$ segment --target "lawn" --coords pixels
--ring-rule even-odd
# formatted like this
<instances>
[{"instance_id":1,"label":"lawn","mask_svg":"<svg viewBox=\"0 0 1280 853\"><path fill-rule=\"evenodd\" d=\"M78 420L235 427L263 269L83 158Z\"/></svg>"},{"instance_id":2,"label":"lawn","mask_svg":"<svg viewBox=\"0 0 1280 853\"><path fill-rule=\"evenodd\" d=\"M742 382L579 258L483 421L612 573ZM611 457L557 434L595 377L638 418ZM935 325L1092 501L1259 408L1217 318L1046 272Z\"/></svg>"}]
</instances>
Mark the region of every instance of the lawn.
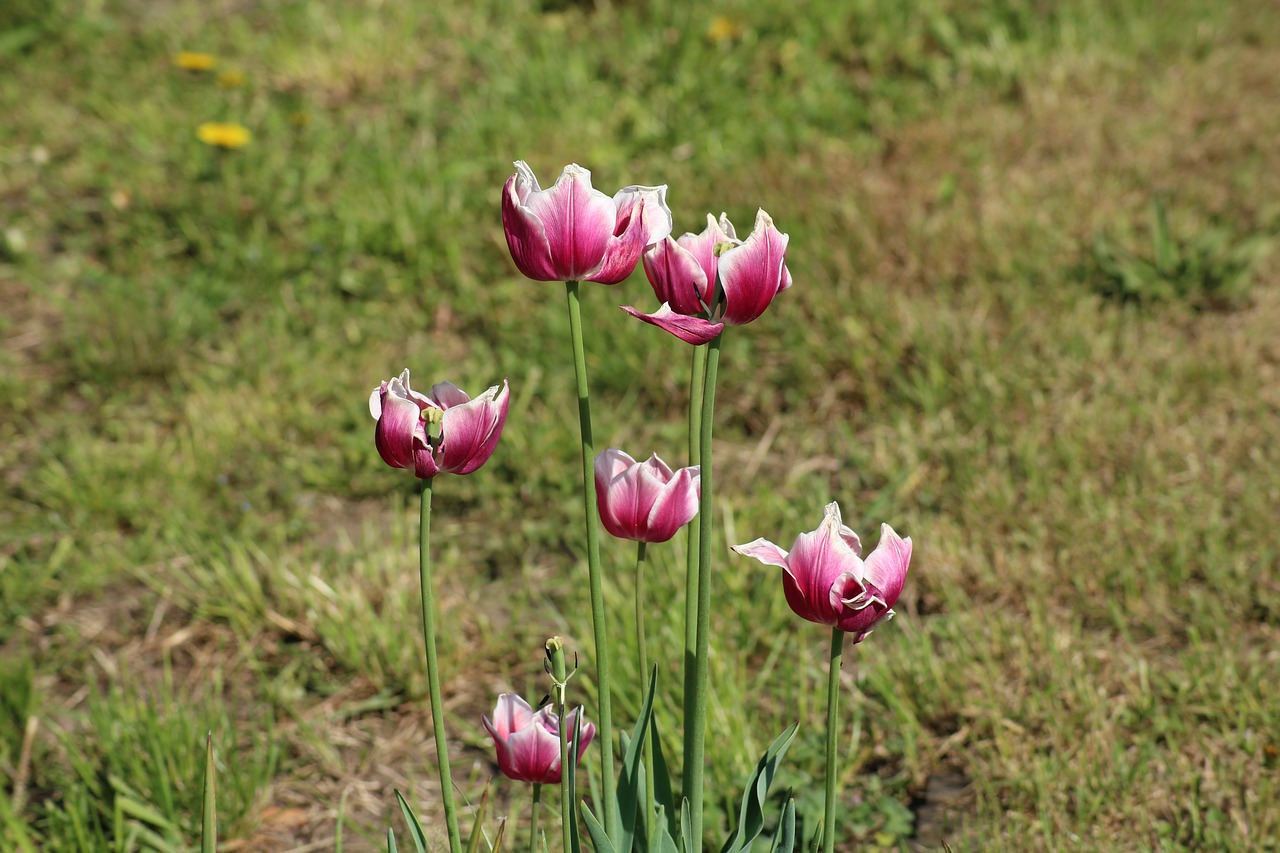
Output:
<instances>
[{"instance_id":1,"label":"lawn","mask_svg":"<svg viewBox=\"0 0 1280 853\"><path fill-rule=\"evenodd\" d=\"M678 234L725 210L744 234L760 207L791 237L786 261L795 282L760 319L726 337L719 378L707 844L719 847L745 778L773 737L797 719L801 727L774 790L792 789L809 832L821 818L826 631L791 614L775 571L726 549L760 536L786 546L838 499L852 528L871 535L886 521L916 545L897 619L845 653L839 850L1280 850L1280 334L1280 21L1271 2L1005 0L514 3L11 0L0 9L0 850L197 850L205 732L213 732L223 851L377 850L400 817L393 790L401 790L444 842L419 629L416 482L377 457L368 392L401 369L477 391L509 378L511 414L498 451L480 472L436 484L433 535L446 715L465 822L497 768L481 719L501 691L543 695L542 640L562 633L580 655L577 699L595 708L573 385L562 286L525 281L510 261L499 216L499 190L521 158L548 184L569 161L587 166L599 188L666 183ZM583 285L597 443L684 464L689 347L617 309L655 306L643 272L618 286ZM650 654L659 665L658 719L679 719L684 550L682 536L649 552ZM629 729L641 702L630 607L631 549L603 542L619 723ZM498 777L485 826L528 820L526 790ZM197 136L205 122L234 122L250 133L243 147L218 149ZM213 68L180 68L180 51L209 53Z\"/></svg>"}]
</instances>

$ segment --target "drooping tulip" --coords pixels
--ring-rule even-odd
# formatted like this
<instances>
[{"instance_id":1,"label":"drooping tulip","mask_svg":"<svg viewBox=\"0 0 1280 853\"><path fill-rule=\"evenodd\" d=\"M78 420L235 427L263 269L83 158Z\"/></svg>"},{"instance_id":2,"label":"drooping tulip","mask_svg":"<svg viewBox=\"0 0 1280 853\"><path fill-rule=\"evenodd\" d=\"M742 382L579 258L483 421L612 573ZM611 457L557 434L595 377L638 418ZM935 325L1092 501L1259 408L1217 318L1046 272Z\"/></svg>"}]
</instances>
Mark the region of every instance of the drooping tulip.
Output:
<instances>
[{"instance_id":1,"label":"drooping tulip","mask_svg":"<svg viewBox=\"0 0 1280 853\"><path fill-rule=\"evenodd\" d=\"M689 522L697 514L700 491L700 466L687 467L674 471L655 454L641 464L623 451L611 448L597 455L595 462L595 484L601 520L607 531L615 537L649 543L665 542L671 539L679 528Z\"/></svg>"},{"instance_id":2,"label":"drooping tulip","mask_svg":"<svg viewBox=\"0 0 1280 853\"><path fill-rule=\"evenodd\" d=\"M372 392L369 402L370 413L377 422L374 441L384 461L392 467L411 468L418 478L430 478L442 472L468 474L480 468L491 456L499 440L509 408L509 383L491 387L474 399L450 382L437 383L426 395L410 389L408 369L399 376L383 382Z\"/></svg>"},{"instance_id":3,"label":"drooping tulip","mask_svg":"<svg viewBox=\"0 0 1280 853\"><path fill-rule=\"evenodd\" d=\"M663 329L686 342L697 345L713 340L726 325L743 325L760 317L779 293L791 286L792 280L784 261L789 235L779 232L766 212L759 209L752 232L745 241L738 240L731 222L723 212L718 222L708 213L708 226L699 234L686 233L676 240L668 236L645 251L643 261L647 277L662 305L656 312L647 315L628 305L623 311Z\"/></svg>"},{"instance_id":4,"label":"drooping tulip","mask_svg":"<svg viewBox=\"0 0 1280 853\"><path fill-rule=\"evenodd\" d=\"M505 184L502 196L502 219L508 246L516 265L526 277L541 281L590 281L613 285L630 276L646 247L670 235L673 220L665 199L666 187L628 186L611 198L592 187L590 171L576 164L567 165L551 189L542 190L530 167L523 161L515 162L516 172Z\"/></svg>"},{"instance_id":5,"label":"drooping tulip","mask_svg":"<svg viewBox=\"0 0 1280 853\"><path fill-rule=\"evenodd\" d=\"M482 716L483 725L493 739L501 772L512 780L544 784L561 782L561 764L559 719L550 705L535 712L524 699L515 694L503 693L498 697L492 719ZM581 725L577 757L579 761L595 735L595 726L584 719ZM581 705L564 716L567 736L571 742L583 710Z\"/></svg>"},{"instance_id":6,"label":"drooping tulip","mask_svg":"<svg viewBox=\"0 0 1280 853\"><path fill-rule=\"evenodd\" d=\"M833 502L826 506L823 522L817 530L799 535L789 553L771 542L761 539L731 548L736 552L783 569L783 588L788 603L795 613L806 620L835 627L854 636L854 643L861 642L873 629L894 616L892 608L901 593L909 567L912 545L911 538L901 539L888 524L882 524L880 542L865 561L861 558L861 543L856 533L842 523L838 505Z\"/></svg>"}]
</instances>

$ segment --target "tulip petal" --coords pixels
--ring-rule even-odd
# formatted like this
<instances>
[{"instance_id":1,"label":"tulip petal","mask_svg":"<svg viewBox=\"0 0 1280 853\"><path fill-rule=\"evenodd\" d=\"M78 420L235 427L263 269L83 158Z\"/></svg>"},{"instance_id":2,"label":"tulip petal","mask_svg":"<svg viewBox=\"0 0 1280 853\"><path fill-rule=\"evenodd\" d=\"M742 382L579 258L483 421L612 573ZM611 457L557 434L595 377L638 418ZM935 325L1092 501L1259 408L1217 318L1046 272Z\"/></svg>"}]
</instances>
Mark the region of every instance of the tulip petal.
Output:
<instances>
[{"instance_id":1,"label":"tulip petal","mask_svg":"<svg viewBox=\"0 0 1280 853\"><path fill-rule=\"evenodd\" d=\"M541 222L549 248L552 266L563 280L580 280L599 267L614 236L616 221L616 206L611 198L591 186L590 171L576 164L569 164L563 171L560 177L550 189L529 194L525 208ZM643 239L642 229L637 228L638 239ZM636 254L643 249L642 244Z\"/></svg>"},{"instance_id":2,"label":"tulip petal","mask_svg":"<svg viewBox=\"0 0 1280 853\"><path fill-rule=\"evenodd\" d=\"M421 424L421 409L417 403L391 390L397 383L393 379L390 388L380 394L381 400L378 420L375 429L375 443L379 453L385 462L392 467L408 468L414 465L415 439ZM371 399L371 412L373 407Z\"/></svg>"},{"instance_id":3,"label":"tulip petal","mask_svg":"<svg viewBox=\"0 0 1280 853\"><path fill-rule=\"evenodd\" d=\"M429 396L442 409L447 409L467 403L471 398L455 384L445 381L433 386Z\"/></svg>"},{"instance_id":4,"label":"tulip petal","mask_svg":"<svg viewBox=\"0 0 1280 853\"><path fill-rule=\"evenodd\" d=\"M704 344L714 339L723 329L724 323L713 323L700 317L687 316L672 311L669 305L665 304L652 314L645 314L630 306L622 306L622 310L634 317L664 330L685 342L694 345Z\"/></svg>"},{"instance_id":5,"label":"tulip petal","mask_svg":"<svg viewBox=\"0 0 1280 853\"><path fill-rule=\"evenodd\" d=\"M712 278L715 274L715 260L711 251L704 252L710 260L710 265L704 264L696 252L668 237L644 252L642 259L646 275L658 299L669 304L675 312L687 315L703 314L707 310L709 282L708 267ZM701 245L694 243L694 249L700 249Z\"/></svg>"},{"instance_id":6,"label":"tulip petal","mask_svg":"<svg viewBox=\"0 0 1280 853\"><path fill-rule=\"evenodd\" d=\"M678 471L656 495L646 521L647 536L645 541L653 543L669 541L679 528L690 522L697 515L700 492L700 466L691 466Z\"/></svg>"},{"instance_id":7,"label":"tulip petal","mask_svg":"<svg viewBox=\"0 0 1280 853\"><path fill-rule=\"evenodd\" d=\"M505 774L518 781L544 783L560 781L560 762L558 737L550 734L534 717L535 721L508 737L506 744L510 752L510 772L503 768Z\"/></svg>"},{"instance_id":8,"label":"tulip petal","mask_svg":"<svg viewBox=\"0 0 1280 853\"><path fill-rule=\"evenodd\" d=\"M775 544L761 537L751 542L741 545L732 546L731 550L743 555L753 558L765 564L777 566L786 569L788 553Z\"/></svg>"},{"instance_id":9,"label":"tulip petal","mask_svg":"<svg viewBox=\"0 0 1280 853\"><path fill-rule=\"evenodd\" d=\"M767 213L760 209L753 231L741 245L725 252L719 259L719 277L724 293L723 319L729 325L743 325L758 318L782 289L790 286L790 274L786 270L784 262L789 236L778 231Z\"/></svg>"},{"instance_id":10,"label":"tulip petal","mask_svg":"<svg viewBox=\"0 0 1280 853\"><path fill-rule=\"evenodd\" d=\"M614 233L619 236L634 226L638 226L642 233L645 247L657 243L670 235L673 227L673 215L666 201L667 184L653 187L634 185L621 189L613 198L617 216Z\"/></svg>"},{"instance_id":11,"label":"tulip petal","mask_svg":"<svg viewBox=\"0 0 1280 853\"><path fill-rule=\"evenodd\" d=\"M819 620L833 625L840 608L833 606L831 591L841 575L850 574L858 578L862 577L862 561L840 534L842 526L838 505L833 502L826 506L822 523L816 531L800 534L788 557L788 571L809 607L829 613L829 618Z\"/></svg>"},{"instance_id":12,"label":"tulip petal","mask_svg":"<svg viewBox=\"0 0 1280 853\"><path fill-rule=\"evenodd\" d=\"M531 706L521 697L517 694L511 693L503 693L498 697L493 714L491 733L495 732L504 739L513 732L524 728L532 721L534 712ZM490 720L482 717L488 729Z\"/></svg>"},{"instance_id":13,"label":"tulip petal","mask_svg":"<svg viewBox=\"0 0 1280 853\"><path fill-rule=\"evenodd\" d=\"M865 577L879 592L888 607L892 607L897 601L904 585L909 566L912 549L911 537L904 539L898 536L888 524L882 524L880 541L866 560L864 568Z\"/></svg>"},{"instance_id":14,"label":"tulip petal","mask_svg":"<svg viewBox=\"0 0 1280 853\"><path fill-rule=\"evenodd\" d=\"M495 385L473 400L445 409L441 428L440 469L458 474L468 474L480 468L492 454L499 440L507 415L509 404L509 385L504 379L501 391Z\"/></svg>"},{"instance_id":15,"label":"tulip petal","mask_svg":"<svg viewBox=\"0 0 1280 853\"><path fill-rule=\"evenodd\" d=\"M509 179L503 189L501 210L504 231L510 253L520 272L528 278L539 281L551 281L560 280L560 276L553 262L549 243L543 222L524 205L523 199L533 192L539 192L536 181L522 160L516 163L517 173Z\"/></svg>"}]
</instances>

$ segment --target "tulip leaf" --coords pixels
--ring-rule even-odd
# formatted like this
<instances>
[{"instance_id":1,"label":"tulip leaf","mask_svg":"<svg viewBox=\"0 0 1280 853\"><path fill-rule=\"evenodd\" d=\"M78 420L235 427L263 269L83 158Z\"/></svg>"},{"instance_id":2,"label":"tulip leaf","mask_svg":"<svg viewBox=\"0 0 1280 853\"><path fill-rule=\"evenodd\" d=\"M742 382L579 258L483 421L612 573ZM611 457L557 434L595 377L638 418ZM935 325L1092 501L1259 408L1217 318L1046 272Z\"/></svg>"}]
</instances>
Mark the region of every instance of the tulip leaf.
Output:
<instances>
[{"instance_id":1,"label":"tulip leaf","mask_svg":"<svg viewBox=\"0 0 1280 853\"><path fill-rule=\"evenodd\" d=\"M490 785L487 781L481 797L472 826L465 853L477 853L480 841L483 835L483 822L486 812L489 799Z\"/></svg>"},{"instance_id":2,"label":"tulip leaf","mask_svg":"<svg viewBox=\"0 0 1280 853\"><path fill-rule=\"evenodd\" d=\"M796 830L795 799L789 795L779 823L778 829L774 837L771 853L793 853L796 843Z\"/></svg>"},{"instance_id":3,"label":"tulip leaf","mask_svg":"<svg viewBox=\"0 0 1280 853\"><path fill-rule=\"evenodd\" d=\"M426 839L418 819L407 801L399 791L395 789L395 795L408 826L409 833L414 843L417 853L426 853Z\"/></svg>"},{"instance_id":4,"label":"tulip leaf","mask_svg":"<svg viewBox=\"0 0 1280 853\"><path fill-rule=\"evenodd\" d=\"M673 837L678 830L677 823L678 809L671 782L672 777L662 747L658 724L656 717L652 723L650 730L653 741L653 758L654 796L657 803L650 806L661 804L666 807L667 832Z\"/></svg>"},{"instance_id":5,"label":"tulip leaf","mask_svg":"<svg viewBox=\"0 0 1280 853\"><path fill-rule=\"evenodd\" d=\"M633 732L628 742L624 744L624 754L617 792L618 812L621 826L616 848L623 853L631 853L638 823L638 802L644 787L642 759L644 742L650 725L657 674L656 665L652 671L648 689Z\"/></svg>"},{"instance_id":6,"label":"tulip leaf","mask_svg":"<svg viewBox=\"0 0 1280 853\"><path fill-rule=\"evenodd\" d=\"M393 829L389 827L387 831L387 853L398 853L398 850Z\"/></svg>"},{"instance_id":7,"label":"tulip leaf","mask_svg":"<svg viewBox=\"0 0 1280 853\"><path fill-rule=\"evenodd\" d=\"M592 812L585 801L580 804L583 818L597 853L617 853L604 828Z\"/></svg>"},{"instance_id":8,"label":"tulip leaf","mask_svg":"<svg viewBox=\"0 0 1280 853\"><path fill-rule=\"evenodd\" d=\"M770 787L782 757L793 740L798 729L796 722L779 736L760 759L744 790L740 811L738 827L722 849L720 853L747 853L761 833L764 825L764 808Z\"/></svg>"},{"instance_id":9,"label":"tulip leaf","mask_svg":"<svg viewBox=\"0 0 1280 853\"><path fill-rule=\"evenodd\" d=\"M682 798L680 816L679 821L680 825L681 841L684 853L699 853L701 845L695 845L692 836L692 830L690 806L689 801L687 798Z\"/></svg>"},{"instance_id":10,"label":"tulip leaf","mask_svg":"<svg viewBox=\"0 0 1280 853\"><path fill-rule=\"evenodd\" d=\"M656 824L657 829L655 841L650 846L650 853L682 853L675 841L669 829L670 821L666 814L667 810L664 805L658 805Z\"/></svg>"}]
</instances>

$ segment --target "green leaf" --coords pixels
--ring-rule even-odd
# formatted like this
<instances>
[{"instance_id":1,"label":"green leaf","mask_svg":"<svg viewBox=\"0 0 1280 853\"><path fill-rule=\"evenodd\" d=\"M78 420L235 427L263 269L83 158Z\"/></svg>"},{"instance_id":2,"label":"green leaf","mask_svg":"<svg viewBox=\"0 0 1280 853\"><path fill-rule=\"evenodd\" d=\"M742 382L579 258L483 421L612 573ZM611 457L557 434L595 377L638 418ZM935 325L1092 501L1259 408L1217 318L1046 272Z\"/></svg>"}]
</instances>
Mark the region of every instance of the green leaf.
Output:
<instances>
[{"instance_id":1,"label":"green leaf","mask_svg":"<svg viewBox=\"0 0 1280 853\"><path fill-rule=\"evenodd\" d=\"M793 853L796 845L796 830L795 801L793 797L788 796L779 824L778 830L774 837L771 853Z\"/></svg>"},{"instance_id":2,"label":"green leaf","mask_svg":"<svg viewBox=\"0 0 1280 853\"><path fill-rule=\"evenodd\" d=\"M416 815L401 793L395 789L396 797L408 826L409 832L415 846L417 853L426 853L426 839Z\"/></svg>"},{"instance_id":3,"label":"green leaf","mask_svg":"<svg viewBox=\"0 0 1280 853\"><path fill-rule=\"evenodd\" d=\"M206 742L206 758L204 776L203 809L202 817L201 848L202 853L216 853L216 811L215 768L211 732L208 732Z\"/></svg>"},{"instance_id":4,"label":"green leaf","mask_svg":"<svg viewBox=\"0 0 1280 853\"><path fill-rule=\"evenodd\" d=\"M793 740L798 729L798 722L791 726L778 737L760 759L744 790L737 829L723 847L721 853L743 853L750 850L752 845L763 829L764 823L764 808L769 788L776 773L778 764Z\"/></svg>"},{"instance_id":5,"label":"green leaf","mask_svg":"<svg viewBox=\"0 0 1280 853\"><path fill-rule=\"evenodd\" d=\"M594 815L585 801L580 804L583 818L597 853L615 853L615 849L607 834L605 829Z\"/></svg>"},{"instance_id":6,"label":"green leaf","mask_svg":"<svg viewBox=\"0 0 1280 853\"><path fill-rule=\"evenodd\" d=\"M653 740L653 753L654 795L658 805L665 806L668 836L674 837L677 832L678 805L675 798L671 780L672 778L661 744L661 738L656 718L649 729Z\"/></svg>"},{"instance_id":7,"label":"green leaf","mask_svg":"<svg viewBox=\"0 0 1280 853\"><path fill-rule=\"evenodd\" d=\"M575 718L575 730L569 746L568 757L569 755L568 768L562 768L562 772L567 773L569 794L571 801L577 802L576 784L581 727L583 714L579 713ZM569 812L570 826L565 830L569 835L570 853L581 853L581 844L577 820L577 810L570 807ZM496 848L492 853L497 853Z\"/></svg>"},{"instance_id":8,"label":"green leaf","mask_svg":"<svg viewBox=\"0 0 1280 853\"><path fill-rule=\"evenodd\" d=\"M691 816L689 802L687 798L682 798L679 824L680 824L681 843L684 853L700 853L700 844L695 846L692 836L692 831Z\"/></svg>"},{"instance_id":9,"label":"green leaf","mask_svg":"<svg viewBox=\"0 0 1280 853\"><path fill-rule=\"evenodd\" d=\"M472 825L466 853L477 853L480 840L483 835L483 821L486 813L490 790L490 783L486 783Z\"/></svg>"},{"instance_id":10,"label":"green leaf","mask_svg":"<svg viewBox=\"0 0 1280 853\"><path fill-rule=\"evenodd\" d=\"M389 827L387 831L387 853L398 853L398 850L393 829Z\"/></svg>"},{"instance_id":11,"label":"green leaf","mask_svg":"<svg viewBox=\"0 0 1280 853\"><path fill-rule=\"evenodd\" d=\"M668 809L663 805L657 805L658 812L656 824L657 830L656 845L651 845L651 851L656 850L656 853L682 853L668 828L671 822L666 813Z\"/></svg>"},{"instance_id":12,"label":"green leaf","mask_svg":"<svg viewBox=\"0 0 1280 853\"><path fill-rule=\"evenodd\" d=\"M656 689L656 667L654 667L644 701L634 729L628 742L624 744L624 755L617 791L618 813L621 827L617 845L618 850L628 853L632 850L638 821L638 803L644 784L642 761L644 741L650 726L654 696Z\"/></svg>"}]
</instances>

